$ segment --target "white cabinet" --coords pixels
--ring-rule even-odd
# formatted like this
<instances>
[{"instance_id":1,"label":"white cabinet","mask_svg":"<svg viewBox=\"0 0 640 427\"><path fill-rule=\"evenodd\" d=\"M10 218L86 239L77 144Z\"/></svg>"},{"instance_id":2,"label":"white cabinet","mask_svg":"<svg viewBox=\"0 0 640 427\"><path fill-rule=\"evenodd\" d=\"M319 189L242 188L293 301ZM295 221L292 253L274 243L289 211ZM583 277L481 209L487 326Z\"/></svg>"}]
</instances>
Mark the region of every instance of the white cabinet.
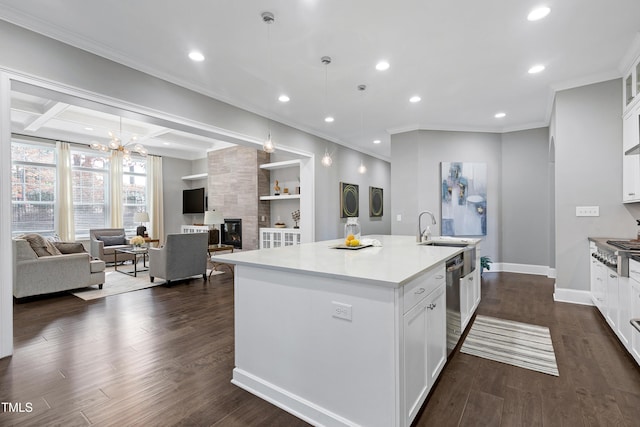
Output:
<instances>
[{"instance_id":1,"label":"white cabinet","mask_svg":"<svg viewBox=\"0 0 640 427\"><path fill-rule=\"evenodd\" d=\"M595 305L601 312L606 317L606 288L607 284L606 267L599 261L594 258L591 258L591 292L592 300Z\"/></svg>"},{"instance_id":2,"label":"white cabinet","mask_svg":"<svg viewBox=\"0 0 640 427\"><path fill-rule=\"evenodd\" d=\"M403 317L404 351L403 377L405 396L405 425L409 425L419 411L429 391L446 363L446 307L445 292L446 286L444 282L423 298L411 309ZM417 292L424 291L424 287L415 290Z\"/></svg>"},{"instance_id":3,"label":"white cabinet","mask_svg":"<svg viewBox=\"0 0 640 427\"><path fill-rule=\"evenodd\" d=\"M630 319L640 319L640 263L634 260L629 260L630 280L630 299L629 303ZM630 352L638 364L640 364L640 331L637 331L633 326L630 330Z\"/></svg>"},{"instance_id":4,"label":"white cabinet","mask_svg":"<svg viewBox=\"0 0 640 427\"><path fill-rule=\"evenodd\" d=\"M464 331L478 306L481 298L480 258L480 246L479 243L476 247L476 269L460 279L460 294L461 330Z\"/></svg>"},{"instance_id":5,"label":"white cabinet","mask_svg":"<svg viewBox=\"0 0 640 427\"><path fill-rule=\"evenodd\" d=\"M640 104L626 114L623 119L623 202L627 203L640 201L640 151L638 148L640 128Z\"/></svg>"},{"instance_id":6,"label":"white cabinet","mask_svg":"<svg viewBox=\"0 0 640 427\"><path fill-rule=\"evenodd\" d=\"M618 294L618 275L610 269L606 271L606 319L613 331L616 331L619 319Z\"/></svg>"},{"instance_id":7,"label":"white cabinet","mask_svg":"<svg viewBox=\"0 0 640 427\"><path fill-rule=\"evenodd\" d=\"M301 243L301 234L299 229L287 228L260 228L260 249L275 248L285 246L297 245Z\"/></svg>"},{"instance_id":8,"label":"white cabinet","mask_svg":"<svg viewBox=\"0 0 640 427\"><path fill-rule=\"evenodd\" d=\"M626 348L629 348L630 343L631 331L632 328L629 322L631 318L631 279L627 277L618 277L618 315L617 334L620 340Z\"/></svg>"}]
</instances>

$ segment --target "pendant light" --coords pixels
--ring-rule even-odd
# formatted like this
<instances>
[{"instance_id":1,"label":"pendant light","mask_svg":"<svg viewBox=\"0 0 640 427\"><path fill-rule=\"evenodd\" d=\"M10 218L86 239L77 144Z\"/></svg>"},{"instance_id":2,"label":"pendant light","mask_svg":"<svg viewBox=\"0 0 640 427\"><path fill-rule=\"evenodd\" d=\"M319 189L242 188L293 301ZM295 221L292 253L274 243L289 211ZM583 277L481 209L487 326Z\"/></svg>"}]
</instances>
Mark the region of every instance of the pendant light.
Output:
<instances>
[{"instance_id":1,"label":"pendant light","mask_svg":"<svg viewBox=\"0 0 640 427\"><path fill-rule=\"evenodd\" d=\"M361 98L360 124L361 136L362 140L364 140L364 92L366 89L366 85L361 84L357 86L358 91L362 93ZM366 168L361 159L361 164L358 168L358 172L361 174L366 174Z\"/></svg>"},{"instance_id":2,"label":"pendant light","mask_svg":"<svg viewBox=\"0 0 640 427\"><path fill-rule=\"evenodd\" d=\"M325 77L324 104L325 116L324 120L326 123L330 123L334 122L334 117L327 113L327 109L328 87L328 66L332 61L331 57L327 56L322 56L321 61L325 66Z\"/></svg>"},{"instance_id":3,"label":"pendant light","mask_svg":"<svg viewBox=\"0 0 640 427\"><path fill-rule=\"evenodd\" d=\"M271 47L270 36L270 25L275 21L275 17L272 12L262 12L261 16L263 20L267 25L267 33L268 55L268 78L270 79L269 88L271 87L272 71ZM275 146L272 140L271 133L271 119L267 117L268 121L268 135L267 139L263 142L263 151L267 153L273 153L275 150Z\"/></svg>"}]
</instances>

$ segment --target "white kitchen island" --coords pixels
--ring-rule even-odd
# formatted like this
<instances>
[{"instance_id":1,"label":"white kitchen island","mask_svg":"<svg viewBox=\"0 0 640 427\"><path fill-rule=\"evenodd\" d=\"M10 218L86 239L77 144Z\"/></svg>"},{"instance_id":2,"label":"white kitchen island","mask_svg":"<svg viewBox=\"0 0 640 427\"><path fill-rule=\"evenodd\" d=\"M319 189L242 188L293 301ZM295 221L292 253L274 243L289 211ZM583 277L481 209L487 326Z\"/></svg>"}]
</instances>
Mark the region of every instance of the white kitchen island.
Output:
<instances>
[{"instance_id":1,"label":"white kitchen island","mask_svg":"<svg viewBox=\"0 0 640 427\"><path fill-rule=\"evenodd\" d=\"M330 248L343 240L326 241L279 248L213 256L214 261L235 264L235 365L232 382L237 385L314 425L410 426L446 361L445 261L464 249L456 247L434 247L417 245L413 236L367 236L381 241L382 246L351 250Z\"/></svg>"}]
</instances>

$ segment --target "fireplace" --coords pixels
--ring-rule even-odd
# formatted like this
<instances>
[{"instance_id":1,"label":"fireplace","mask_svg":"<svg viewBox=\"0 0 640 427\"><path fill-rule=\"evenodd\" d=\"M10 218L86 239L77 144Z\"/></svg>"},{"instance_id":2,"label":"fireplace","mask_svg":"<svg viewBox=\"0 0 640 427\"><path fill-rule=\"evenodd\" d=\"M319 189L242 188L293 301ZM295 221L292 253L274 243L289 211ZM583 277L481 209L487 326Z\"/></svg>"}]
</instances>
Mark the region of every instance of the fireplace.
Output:
<instances>
[{"instance_id":1,"label":"fireplace","mask_svg":"<svg viewBox=\"0 0 640 427\"><path fill-rule=\"evenodd\" d=\"M224 229L223 227L222 243L225 245L229 245L233 246L237 249L242 249L242 219L225 219Z\"/></svg>"}]
</instances>

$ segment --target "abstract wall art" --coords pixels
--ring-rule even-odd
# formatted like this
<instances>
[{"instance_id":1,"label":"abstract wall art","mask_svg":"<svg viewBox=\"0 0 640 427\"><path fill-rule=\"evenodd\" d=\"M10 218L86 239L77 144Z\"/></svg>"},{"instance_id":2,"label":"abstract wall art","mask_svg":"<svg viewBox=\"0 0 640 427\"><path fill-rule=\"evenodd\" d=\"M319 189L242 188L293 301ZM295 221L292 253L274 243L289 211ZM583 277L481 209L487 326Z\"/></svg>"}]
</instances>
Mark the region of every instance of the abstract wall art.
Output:
<instances>
[{"instance_id":1,"label":"abstract wall art","mask_svg":"<svg viewBox=\"0 0 640 427\"><path fill-rule=\"evenodd\" d=\"M487 163L459 162L441 162L441 236L482 236L487 234L486 226L487 208Z\"/></svg>"},{"instance_id":2,"label":"abstract wall art","mask_svg":"<svg viewBox=\"0 0 640 427\"><path fill-rule=\"evenodd\" d=\"M359 217L359 186L356 184L351 184L340 182L340 204L341 218L352 217Z\"/></svg>"},{"instance_id":3,"label":"abstract wall art","mask_svg":"<svg viewBox=\"0 0 640 427\"><path fill-rule=\"evenodd\" d=\"M369 213L370 217L383 217L383 188L371 187L370 185L369 190Z\"/></svg>"}]
</instances>

